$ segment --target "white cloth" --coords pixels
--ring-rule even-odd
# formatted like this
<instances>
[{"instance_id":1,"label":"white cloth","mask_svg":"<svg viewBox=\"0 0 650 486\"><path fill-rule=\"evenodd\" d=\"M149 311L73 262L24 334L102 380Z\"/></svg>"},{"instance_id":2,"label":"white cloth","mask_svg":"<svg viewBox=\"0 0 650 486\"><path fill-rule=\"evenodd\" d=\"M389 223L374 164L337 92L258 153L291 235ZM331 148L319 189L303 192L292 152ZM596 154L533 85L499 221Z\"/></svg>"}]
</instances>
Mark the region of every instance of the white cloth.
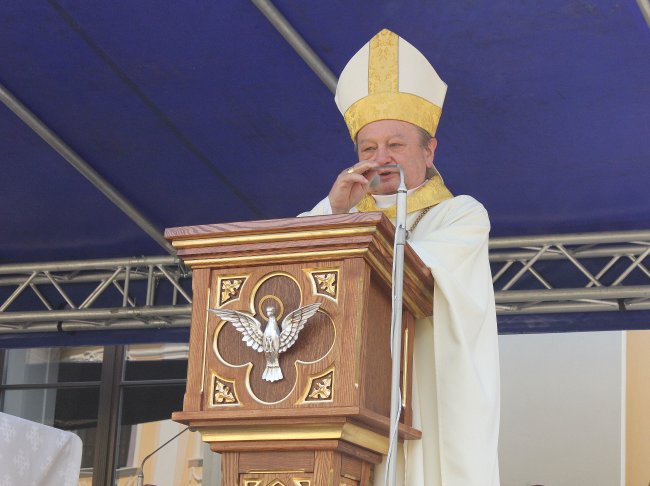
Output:
<instances>
[{"instance_id":1,"label":"white cloth","mask_svg":"<svg viewBox=\"0 0 650 486\"><path fill-rule=\"evenodd\" d=\"M499 486L497 449L498 443L500 394L497 329L493 289L488 257L489 218L484 207L470 196L458 196L441 202L424 216L410 236L409 243L432 272L435 280L433 304L433 327L431 318L416 320L413 386L413 425L422 431L422 439L407 442L404 456L407 466L398 476L398 485L411 486ZM332 214L327 197L311 211L300 215L309 216ZM375 486L382 485L384 475L383 464L375 468ZM407 228L411 227L420 211L407 215Z\"/></svg>"},{"instance_id":2,"label":"white cloth","mask_svg":"<svg viewBox=\"0 0 650 486\"><path fill-rule=\"evenodd\" d=\"M0 486L74 486L78 485L82 450L82 441L77 435L38 423L30 421L0 412Z\"/></svg>"}]
</instances>

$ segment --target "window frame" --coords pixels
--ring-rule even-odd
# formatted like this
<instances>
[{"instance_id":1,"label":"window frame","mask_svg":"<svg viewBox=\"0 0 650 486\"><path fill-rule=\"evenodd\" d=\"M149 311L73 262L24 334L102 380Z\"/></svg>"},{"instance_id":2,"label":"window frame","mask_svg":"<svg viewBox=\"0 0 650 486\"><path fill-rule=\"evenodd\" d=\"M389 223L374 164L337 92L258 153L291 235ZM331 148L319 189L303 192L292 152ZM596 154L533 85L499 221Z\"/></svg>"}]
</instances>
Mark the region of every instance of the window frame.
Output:
<instances>
[{"instance_id":1,"label":"window frame","mask_svg":"<svg viewBox=\"0 0 650 486\"><path fill-rule=\"evenodd\" d=\"M16 390L43 389L66 389L99 387L99 402L97 418L97 428L94 446L93 465L93 486L112 486L117 476L117 462L122 406L123 391L129 388L168 385L186 385L186 378L182 378L143 380L125 380L126 358L126 349L129 344L103 345L103 356L100 381L66 382L23 384L6 384L5 367L7 349L0 348L0 411L4 409L4 399L6 391ZM36 348L37 346L23 348L25 349Z\"/></svg>"}]
</instances>

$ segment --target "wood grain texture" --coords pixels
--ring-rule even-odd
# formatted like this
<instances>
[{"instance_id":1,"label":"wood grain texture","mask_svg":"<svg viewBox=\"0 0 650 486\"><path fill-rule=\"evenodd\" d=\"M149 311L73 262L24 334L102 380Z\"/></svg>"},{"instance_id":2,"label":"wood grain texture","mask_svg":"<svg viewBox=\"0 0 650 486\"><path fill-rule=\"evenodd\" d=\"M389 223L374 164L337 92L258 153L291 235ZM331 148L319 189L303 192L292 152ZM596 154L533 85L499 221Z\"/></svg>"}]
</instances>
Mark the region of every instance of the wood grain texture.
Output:
<instances>
[{"instance_id":1,"label":"wood grain texture","mask_svg":"<svg viewBox=\"0 0 650 486\"><path fill-rule=\"evenodd\" d=\"M249 258L253 255L266 255L270 260L274 255L283 254L287 263L308 259L312 261L341 258L346 255L319 256L319 252L326 250L354 251L365 250L364 256L371 266L376 267L382 278L390 284L390 272L394 231L392 223L381 213L357 213L352 214L246 222L174 228L167 229L165 235L173 243L182 243L191 240L194 247L178 249L178 255L190 266L210 266L210 263L193 263L212 258L219 258L221 268L238 266L237 261L225 261L234 258ZM417 318L431 315L431 291L433 284L432 274L407 243L405 250L405 261L407 269L405 274L406 306L412 306L412 311ZM248 265L264 265L264 259L247 262ZM254 237L265 237L264 241L250 241ZM302 256L291 259L291 253ZM296 232L296 238L290 238L292 232ZM219 244L210 241L219 238ZM306 258L305 253L313 254Z\"/></svg>"},{"instance_id":2,"label":"wood grain texture","mask_svg":"<svg viewBox=\"0 0 650 486\"><path fill-rule=\"evenodd\" d=\"M382 455L364 448L353 445L343 441L339 441L338 445L336 448L336 450L345 456L349 456L355 458L359 460L363 463L375 464L379 464L382 460Z\"/></svg>"},{"instance_id":3,"label":"wood grain texture","mask_svg":"<svg viewBox=\"0 0 650 486\"><path fill-rule=\"evenodd\" d=\"M239 453L227 452L222 454L221 460L221 464L222 486L237 486L239 483Z\"/></svg>"},{"instance_id":4,"label":"wood grain texture","mask_svg":"<svg viewBox=\"0 0 650 486\"><path fill-rule=\"evenodd\" d=\"M285 452L294 451L307 452L312 453L317 450L330 450L337 451L343 454L371 464L379 464L382 460L382 455L369 450L340 440L332 439L321 439L317 440L302 440L280 441L250 442L245 443L237 442L215 442L210 444L212 452L233 452L250 453L257 452L262 453L262 457L271 452Z\"/></svg>"},{"instance_id":5,"label":"wood grain texture","mask_svg":"<svg viewBox=\"0 0 650 486\"><path fill-rule=\"evenodd\" d=\"M362 470L361 477L359 483L360 486L371 486L373 479L374 465L364 462L362 465Z\"/></svg>"},{"instance_id":6,"label":"wood grain texture","mask_svg":"<svg viewBox=\"0 0 650 486\"><path fill-rule=\"evenodd\" d=\"M167 228L164 233L166 239L173 241L198 237L207 238L219 236L248 235L270 233L279 231L286 232L347 227L362 225L371 226L382 226L382 230L390 233L389 229L392 224L381 212L368 212L366 213L343 214L327 216L316 216L297 218L274 219L201 225Z\"/></svg>"},{"instance_id":7,"label":"wood grain texture","mask_svg":"<svg viewBox=\"0 0 650 486\"><path fill-rule=\"evenodd\" d=\"M294 478L310 480L312 485L369 485L374 465L381 461L380 455L341 441L281 441L273 444L273 449L265 450L263 444L248 444L249 450L230 451L238 446L234 444L212 444L212 451L223 453L222 464L223 485L240 484L245 480L261 480L263 484L272 484L275 480L290 481L284 484L293 484Z\"/></svg>"},{"instance_id":8,"label":"wood grain texture","mask_svg":"<svg viewBox=\"0 0 650 486\"><path fill-rule=\"evenodd\" d=\"M300 486L307 485L311 486L314 484L311 480L312 475L295 471L297 472L286 472L268 473L258 472L242 474L240 477L239 485L244 485L248 484L258 486L277 486L281 485L286 486Z\"/></svg>"},{"instance_id":9,"label":"wood grain texture","mask_svg":"<svg viewBox=\"0 0 650 486\"><path fill-rule=\"evenodd\" d=\"M333 486L338 483L341 467L340 455L336 454L332 451L325 451L317 450L315 453L315 460L313 477L315 484L322 485Z\"/></svg>"},{"instance_id":10,"label":"wood grain texture","mask_svg":"<svg viewBox=\"0 0 650 486\"><path fill-rule=\"evenodd\" d=\"M188 355L188 363L193 363L193 365L188 367L186 392L185 392L183 408L184 411L197 411L201 410L202 395L201 390L202 377L205 348L204 341L207 300L209 285L210 270L203 269L193 272L192 285L193 289L192 316L190 330L189 350Z\"/></svg>"},{"instance_id":11,"label":"wood grain texture","mask_svg":"<svg viewBox=\"0 0 650 486\"><path fill-rule=\"evenodd\" d=\"M389 418L368 409L361 409L358 416L353 417L354 421L364 424L369 428L373 430L388 436L389 430ZM399 426L398 435L400 439L404 439L415 440L421 438L421 431L412 427L411 425L400 422Z\"/></svg>"},{"instance_id":12,"label":"wood grain texture","mask_svg":"<svg viewBox=\"0 0 650 486\"><path fill-rule=\"evenodd\" d=\"M332 417L338 416L343 417L354 416L360 413L359 407L330 407L326 408L292 408L288 409L278 408L273 408L265 409L262 415L258 409L253 409L233 408L216 412L213 410L207 410L195 412L174 412L174 420L194 426L201 427L207 426L211 424L220 424L231 423L234 421L248 421L252 419L258 419L262 416L264 420L289 418L295 420L306 417L310 417L317 421L323 416Z\"/></svg>"},{"instance_id":13,"label":"wood grain texture","mask_svg":"<svg viewBox=\"0 0 650 486\"><path fill-rule=\"evenodd\" d=\"M390 297L393 226L381 213L356 214L210 225L167 229L166 237L179 245L178 255L191 265L194 261L194 297L187 385L183 411L174 413L172 418L203 431L213 451L223 452L224 484L237 484L245 475L277 470L279 475L297 471L313 474L313 484L369 484L374 464L381 462L382 456L361 446L376 448L381 439L361 431L357 427L387 436L390 395ZM210 312L206 317L206 308L218 306L219 281L246 277L236 296L224 303L222 308L251 313L265 326L266 318L262 309L268 304L275 306L278 324L289 311L318 301L322 306L300 333L296 343L279 357L284 379L273 384L260 379L265 366L264 355L246 346L239 331ZM408 363L412 361L414 316L431 315L432 275L409 246L405 252L405 298L403 326L409 329L408 339L403 341ZM337 271L338 298L334 299L316 291L310 271ZM211 397L213 374L233 388L237 404L214 403ZM401 439L418 439L422 434L411 427L412 411L408 402L398 431ZM331 378L330 392L315 400L304 400L314 382L327 373ZM334 426L348 431L347 440L330 438ZM410 396L412 372L406 372L406 396ZM282 430L285 440L277 440Z\"/></svg>"},{"instance_id":14,"label":"wood grain texture","mask_svg":"<svg viewBox=\"0 0 650 486\"><path fill-rule=\"evenodd\" d=\"M345 455L341 459L341 475L346 477L353 478L359 481L361 477L362 467L362 463L358 459Z\"/></svg>"},{"instance_id":15,"label":"wood grain texture","mask_svg":"<svg viewBox=\"0 0 650 486\"><path fill-rule=\"evenodd\" d=\"M310 277L305 271L305 265L270 266L251 269L245 268L214 272L212 285L216 285L219 277L224 278L231 274L248 273L249 277L241 291L239 300L227 304L223 307L253 314L265 327L266 323L261 314L260 303L263 298L272 303L281 302L283 310L279 318L280 323L286 314L301 306L317 302L321 302L321 308L305 325L295 344L278 358L284 375L283 380L272 383L264 381L261 377L266 365L264 354L253 350L242 342L242 336L232 325L222 322L213 314L210 319L209 341L214 344L208 356L208 368L228 380L236 383L235 390L243 407L222 407L224 414L235 413L242 408L256 410L275 408L295 408L307 390L309 377L322 373L336 361L340 353L336 338L337 329L333 321L339 312L337 303L321 295L313 295ZM310 402L299 405L306 408L313 407L317 408L337 406L337 402L329 403ZM309 268L318 268L318 265L310 264ZM210 408L206 400L205 409Z\"/></svg>"},{"instance_id":16,"label":"wood grain texture","mask_svg":"<svg viewBox=\"0 0 650 486\"><path fill-rule=\"evenodd\" d=\"M300 451L306 451L313 454L314 450L337 450L341 441L334 439L321 439L317 440L305 440L277 441L251 442L217 442L211 443L211 450L215 452L254 452L264 454L271 452Z\"/></svg>"},{"instance_id":17,"label":"wood grain texture","mask_svg":"<svg viewBox=\"0 0 650 486\"><path fill-rule=\"evenodd\" d=\"M367 303L365 307L363 340L364 356L372 356L372 359L366 359L362 361L362 391L361 406L381 415L390 416L390 392L391 374L390 335L391 303L386 297L387 291L385 285L373 274L368 282Z\"/></svg>"},{"instance_id":18,"label":"wood grain texture","mask_svg":"<svg viewBox=\"0 0 650 486\"><path fill-rule=\"evenodd\" d=\"M229 363L236 366L252 363L253 367L249 376L250 389L256 397L265 402L272 403L282 400L290 393L297 379L296 361L313 362L324 357L334 343L335 328L326 314L319 312L308 321L300 332L297 342L284 353L280 355L279 362L284 378L272 384L263 380L262 375L265 368L265 354L254 351L249 347L241 345L242 335L231 326L225 326L219 334L217 346L224 359ZM296 282L286 275L273 275L261 283L253 297L253 308L257 311L254 316L265 326L267 322L266 316L262 314L265 307L270 306L275 308L277 321L279 325L288 313L297 309L302 305L300 288ZM275 298L282 302L281 307Z\"/></svg>"},{"instance_id":19,"label":"wood grain texture","mask_svg":"<svg viewBox=\"0 0 650 486\"><path fill-rule=\"evenodd\" d=\"M314 466L314 455L312 451L269 451L262 454L251 452L242 452L239 456L239 472L244 473L256 470L297 470L313 472Z\"/></svg>"}]
</instances>

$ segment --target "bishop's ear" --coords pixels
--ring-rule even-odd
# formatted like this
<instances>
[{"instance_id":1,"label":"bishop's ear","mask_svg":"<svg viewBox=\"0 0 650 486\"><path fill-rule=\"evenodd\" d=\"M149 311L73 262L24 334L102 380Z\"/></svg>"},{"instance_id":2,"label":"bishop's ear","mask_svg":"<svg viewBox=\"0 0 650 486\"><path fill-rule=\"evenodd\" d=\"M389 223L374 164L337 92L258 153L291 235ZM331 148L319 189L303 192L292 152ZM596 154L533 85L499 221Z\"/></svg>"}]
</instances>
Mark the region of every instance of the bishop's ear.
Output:
<instances>
[{"instance_id":1,"label":"bishop's ear","mask_svg":"<svg viewBox=\"0 0 650 486\"><path fill-rule=\"evenodd\" d=\"M435 151L437 147L437 139L435 138L430 138L427 144L426 153L427 168L433 167L433 162L435 154Z\"/></svg>"}]
</instances>

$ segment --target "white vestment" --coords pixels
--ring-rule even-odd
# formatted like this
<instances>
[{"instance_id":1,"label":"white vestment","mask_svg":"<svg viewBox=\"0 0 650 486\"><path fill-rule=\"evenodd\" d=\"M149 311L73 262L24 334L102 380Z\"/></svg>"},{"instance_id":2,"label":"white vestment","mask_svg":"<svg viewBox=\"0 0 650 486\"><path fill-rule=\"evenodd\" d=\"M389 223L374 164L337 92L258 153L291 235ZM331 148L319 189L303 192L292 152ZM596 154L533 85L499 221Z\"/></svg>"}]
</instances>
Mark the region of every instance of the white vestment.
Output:
<instances>
[{"instance_id":1,"label":"white vestment","mask_svg":"<svg viewBox=\"0 0 650 486\"><path fill-rule=\"evenodd\" d=\"M494 294L488 258L489 219L485 208L470 196L458 196L439 203L424 216L410 235L408 242L431 270L434 278L433 317L416 321L412 406L414 427L422 430L422 440L406 441L406 451L399 454L398 484L406 486L499 486L499 475L497 453L500 405L498 347ZM331 215L331 208L327 197L311 211L300 216ZM375 486L383 485L384 469L384 464L375 467ZM406 227L410 229L420 212L416 211L408 214Z\"/></svg>"}]
</instances>

